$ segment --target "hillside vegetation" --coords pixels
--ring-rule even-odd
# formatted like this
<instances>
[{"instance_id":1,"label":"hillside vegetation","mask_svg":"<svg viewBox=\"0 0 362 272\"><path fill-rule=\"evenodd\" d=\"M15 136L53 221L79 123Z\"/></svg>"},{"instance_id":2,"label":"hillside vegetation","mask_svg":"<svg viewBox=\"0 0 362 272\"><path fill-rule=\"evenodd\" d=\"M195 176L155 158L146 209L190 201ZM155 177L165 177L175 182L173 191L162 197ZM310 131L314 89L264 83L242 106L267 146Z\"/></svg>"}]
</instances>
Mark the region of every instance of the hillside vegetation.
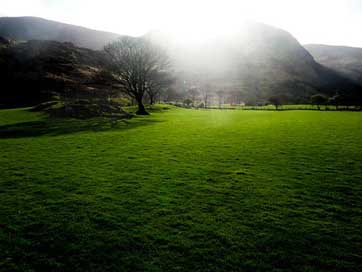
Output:
<instances>
[{"instance_id":1,"label":"hillside vegetation","mask_svg":"<svg viewBox=\"0 0 362 272\"><path fill-rule=\"evenodd\" d=\"M106 62L103 52L77 47L70 43L63 43L52 41L44 41L32 40L27 42L20 42L0 47L0 69L1 77L0 106L31 105L45 101L50 100L55 96L62 96L63 98L100 97L107 97L109 88L102 78L102 70L106 64Z\"/></svg>"}]
</instances>

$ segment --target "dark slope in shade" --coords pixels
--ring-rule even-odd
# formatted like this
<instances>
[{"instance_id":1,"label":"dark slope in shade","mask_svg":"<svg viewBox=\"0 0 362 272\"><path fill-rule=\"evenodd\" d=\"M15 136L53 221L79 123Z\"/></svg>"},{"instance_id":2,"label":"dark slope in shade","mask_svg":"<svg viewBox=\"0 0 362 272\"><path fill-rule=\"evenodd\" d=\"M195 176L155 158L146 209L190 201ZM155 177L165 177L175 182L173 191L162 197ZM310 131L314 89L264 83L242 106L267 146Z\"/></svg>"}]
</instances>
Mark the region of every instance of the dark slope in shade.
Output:
<instances>
[{"instance_id":1,"label":"dark slope in shade","mask_svg":"<svg viewBox=\"0 0 362 272\"><path fill-rule=\"evenodd\" d=\"M362 85L362 48L349 47L343 46L336 46L313 44L305 45L305 47L313 56L317 61L325 66L330 68L357 82L358 84Z\"/></svg>"}]
</instances>

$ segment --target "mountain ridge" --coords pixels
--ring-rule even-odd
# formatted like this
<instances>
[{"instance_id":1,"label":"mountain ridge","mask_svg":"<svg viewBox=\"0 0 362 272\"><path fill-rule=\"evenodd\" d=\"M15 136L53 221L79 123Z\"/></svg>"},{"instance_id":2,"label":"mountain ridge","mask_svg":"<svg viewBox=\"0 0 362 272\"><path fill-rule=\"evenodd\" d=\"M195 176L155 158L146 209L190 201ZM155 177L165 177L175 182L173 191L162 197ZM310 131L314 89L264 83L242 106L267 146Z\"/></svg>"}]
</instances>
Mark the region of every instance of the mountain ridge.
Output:
<instances>
[{"instance_id":1,"label":"mountain ridge","mask_svg":"<svg viewBox=\"0 0 362 272\"><path fill-rule=\"evenodd\" d=\"M325 66L338 72L362 86L362 48L357 47L343 46L328 45L320 44L308 44L304 46L312 55L318 62Z\"/></svg>"},{"instance_id":2,"label":"mountain ridge","mask_svg":"<svg viewBox=\"0 0 362 272\"><path fill-rule=\"evenodd\" d=\"M284 30L264 24L249 22L233 36L189 46L172 39L170 36L151 33L145 35L169 52L177 79L175 86L184 96L188 89L196 86L201 90L235 92L239 92L245 102L252 104L259 103L266 103L269 97L275 95L282 95L288 97L290 103L306 103L313 94L322 93L328 96L332 96L337 93L343 93L354 96L362 94L361 87L353 79L333 68L319 63L315 58L306 48L302 46L292 34ZM33 40L54 40L61 43L68 42L79 48L87 48L99 50L107 43L124 36L118 34L103 32L43 19L35 17L20 17L20 23L16 23L17 19L13 17L12 27L5 28L4 19L0 17L0 36ZM36 28L31 31L25 31L34 24L20 27L25 22L23 18L36 22ZM66 50L78 51L69 45ZM92 51L87 51L89 55L95 55Z\"/></svg>"},{"instance_id":3,"label":"mountain ridge","mask_svg":"<svg viewBox=\"0 0 362 272\"><path fill-rule=\"evenodd\" d=\"M13 106L24 106L36 104L45 101L50 100L54 97L61 96L65 98L75 98L100 97L105 96L110 87L102 80L102 72L107 63L103 52L84 48L77 47L68 42L63 43L54 41L47 41L31 40L26 42L8 44L4 46L0 46L0 74L1 78L0 107Z\"/></svg>"},{"instance_id":4,"label":"mountain ridge","mask_svg":"<svg viewBox=\"0 0 362 272\"><path fill-rule=\"evenodd\" d=\"M93 29L81 26L74 25L36 17L28 16L22 17L0 17L0 36L1 36L16 40L53 40L61 42L69 42L73 43L77 46L98 50L102 49L104 45L117 39L122 36L120 34Z\"/></svg>"},{"instance_id":5,"label":"mountain ridge","mask_svg":"<svg viewBox=\"0 0 362 272\"><path fill-rule=\"evenodd\" d=\"M269 96L276 94L289 96L290 102L297 103L308 102L311 95L320 92L332 96L338 91L353 90L357 88L353 82L327 67L323 66L316 62L311 54L288 32L281 29L258 23L249 22L241 32L229 40L218 40L212 43L202 43L189 48L181 46L164 37L159 39L155 37L155 41L160 40L160 44L167 48L176 66L183 74L182 82L190 81L190 85L203 85L197 82L202 81L202 73L206 74L207 81L217 88L232 91L237 89L244 93L247 102L254 103L264 103Z\"/></svg>"}]
</instances>

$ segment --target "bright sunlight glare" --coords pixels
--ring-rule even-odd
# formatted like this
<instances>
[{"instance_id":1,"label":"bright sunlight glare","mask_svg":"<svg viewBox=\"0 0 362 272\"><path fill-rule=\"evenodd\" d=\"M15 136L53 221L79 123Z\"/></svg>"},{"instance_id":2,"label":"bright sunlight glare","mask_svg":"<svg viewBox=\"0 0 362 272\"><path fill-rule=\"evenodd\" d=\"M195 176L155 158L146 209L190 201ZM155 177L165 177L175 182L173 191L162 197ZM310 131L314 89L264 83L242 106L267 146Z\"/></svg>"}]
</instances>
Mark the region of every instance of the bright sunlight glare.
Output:
<instances>
[{"instance_id":1,"label":"bright sunlight glare","mask_svg":"<svg viewBox=\"0 0 362 272\"><path fill-rule=\"evenodd\" d=\"M358 0L225 0L114 0L34 0L30 1L20 0L1 0L0 16L36 16L54 20L127 35L138 36L146 33L151 30L160 30L169 32L184 40L199 41L222 35L227 35L238 29L243 21L256 21L275 26L290 31L301 43L326 43L331 44L362 45L362 38L357 34L362 26L362 19L359 15L362 8L362 1Z\"/></svg>"}]
</instances>

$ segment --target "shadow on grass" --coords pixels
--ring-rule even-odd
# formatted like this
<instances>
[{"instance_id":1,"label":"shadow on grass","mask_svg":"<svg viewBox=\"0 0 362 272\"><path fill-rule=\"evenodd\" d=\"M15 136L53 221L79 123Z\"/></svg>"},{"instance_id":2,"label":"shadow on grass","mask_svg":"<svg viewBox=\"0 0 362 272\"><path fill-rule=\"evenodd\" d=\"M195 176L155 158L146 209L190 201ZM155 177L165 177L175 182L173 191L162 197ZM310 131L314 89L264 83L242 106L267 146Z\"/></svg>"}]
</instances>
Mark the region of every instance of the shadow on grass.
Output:
<instances>
[{"instance_id":1,"label":"shadow on grass","mask_svg":"<svg viewBox=\"0 0 362 272\"><path fill-rule=\"evenodd\" d=\"M145 118L140 119L136 118L131 120L115 120L103 118L96 118L83 120L75 119L51 118L47 118L39 121L32 121L0 126L0 138L16 138L33 137L46 135L51 136L55 136L74 133L91 131L95 132L99 132L111 130L118 130L129 129L147 125L151 125L162 121Z\"/></svg>"}]
</instances>

